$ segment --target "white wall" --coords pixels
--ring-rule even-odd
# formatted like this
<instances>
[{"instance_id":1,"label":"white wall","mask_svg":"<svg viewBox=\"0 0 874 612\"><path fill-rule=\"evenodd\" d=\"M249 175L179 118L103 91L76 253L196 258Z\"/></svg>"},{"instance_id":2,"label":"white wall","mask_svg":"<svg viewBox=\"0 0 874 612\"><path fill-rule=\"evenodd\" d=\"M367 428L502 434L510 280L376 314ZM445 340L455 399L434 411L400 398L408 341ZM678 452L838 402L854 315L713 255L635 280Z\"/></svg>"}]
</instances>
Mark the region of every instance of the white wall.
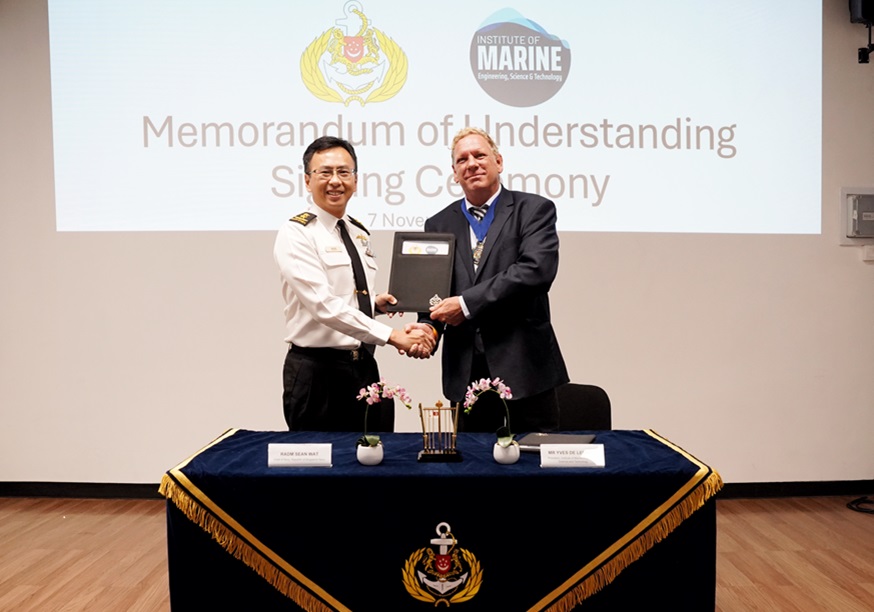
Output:
<instances>
[{"instance_id":1,"label":"white wall","mask_svg":"<svg viewBox=\"0 0 874 612\"><path fill-rule=\"evenodd\" d=\"M0 477L0 481L157 482L162 473L228 427L283 430L280 399L283 325L277 275L271 256L273 233L55 233L54 223L47 17L44 2L0 0ZM841 186L874 186L874 66L856 63L856 48L868 42L864 27L850 23L845 0L825 0L823 44L823 233L819 236L616 234L562 234L561 269L552 293L554 320L573 381L601 384L612 395L615 428L653 428L717 468L728 482L851 480L874 478L874 267L861 261L857 247L839 247ZM377 353L386 379L408 386L415 400L429 403L439 398L439 361L413 362L382 349ZM390 252L391 235L383 233L374 240L377 253ZM818 42L786 39L786 62L792 62L792 46ZM400 427L415 430L414 414L404 413Z\"/></svg>"}]
</instances>

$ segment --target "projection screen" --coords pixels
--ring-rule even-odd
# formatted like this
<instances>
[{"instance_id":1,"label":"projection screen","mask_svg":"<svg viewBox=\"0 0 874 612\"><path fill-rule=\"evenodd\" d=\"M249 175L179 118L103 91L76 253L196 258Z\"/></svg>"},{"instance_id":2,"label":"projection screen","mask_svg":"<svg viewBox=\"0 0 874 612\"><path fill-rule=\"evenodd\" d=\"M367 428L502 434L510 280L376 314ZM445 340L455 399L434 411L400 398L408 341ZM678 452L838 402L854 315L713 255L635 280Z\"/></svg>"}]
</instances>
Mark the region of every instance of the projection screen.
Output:
<instances>
[{"instance_id":1,"label":"projection screen","mask_svg":"<svg viewBox=\"0 0 874 612\"><path fill-rule=\"evenodd\" d=\"M462 192L452 180L449 145L455 132L470 124L493 134L504 157L503 183L507 188L540 193L556 201L562 231L819 234L821 205L821 3L817 0L771 3L749 0L715 2L630 0L575 2L481 2L401 3L379 0L310 2L263 0L249 2L49 0L57 230L62 231L152 231L275 230L284 219L305 209L308 201L300 158L306 144L321 134L340 135L355 144L359 158L358 193L349 211L373 230L413 230Z\"/></svg>"}]
</instances>

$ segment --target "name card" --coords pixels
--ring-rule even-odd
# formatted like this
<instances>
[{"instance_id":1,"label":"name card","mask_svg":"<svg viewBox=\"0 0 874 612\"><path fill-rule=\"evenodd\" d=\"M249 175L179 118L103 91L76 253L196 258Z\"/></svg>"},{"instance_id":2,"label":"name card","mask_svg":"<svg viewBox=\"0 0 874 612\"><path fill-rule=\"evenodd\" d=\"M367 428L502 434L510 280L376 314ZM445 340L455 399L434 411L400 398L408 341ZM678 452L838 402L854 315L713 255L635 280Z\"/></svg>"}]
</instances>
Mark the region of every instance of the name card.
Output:
<instances>
[{"instance_id":1,"label":"name card","mask_svg":"<svg viewBox=\"0 0 874 612\"><path fill-rule=\"evenodd\" d=\"M540 449L541 461L541 467L547 468L579 467L605 467L604 444L542 444Z\"/></svg>"},{"instance_id":2,"label":"name card","mask_svg":"<svg viewBox=\"0 0 874 612\"><path fill-rule=\"evenodd\" d=\"M268 447L268 467L332 467L331 456L333 446L329 443L270 443Z\"/></svg>"}]
</instances>

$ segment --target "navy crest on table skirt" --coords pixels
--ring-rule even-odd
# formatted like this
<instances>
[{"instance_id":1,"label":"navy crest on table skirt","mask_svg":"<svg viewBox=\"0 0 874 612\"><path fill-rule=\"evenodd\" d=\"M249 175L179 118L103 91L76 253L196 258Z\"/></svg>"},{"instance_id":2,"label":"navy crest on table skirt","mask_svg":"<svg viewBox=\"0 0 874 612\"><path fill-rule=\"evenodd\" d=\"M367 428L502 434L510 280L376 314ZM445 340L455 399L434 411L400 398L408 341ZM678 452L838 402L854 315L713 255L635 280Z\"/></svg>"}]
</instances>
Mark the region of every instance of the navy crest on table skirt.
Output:
<instances>
[{"instance_id":1,"label":"navy crest on table skirt","mask_svg":"<svg viewBox=\"0 0 874 612\"><path fill-rule=\"evenodd\" d=\"M164 475L159 491L168 499L168 540L172 609L202 609L212 596L217 603L249 609L362 610L432 610L439 600L464 612L480 610L569 610L584 601L595 606L604 589L643 558L682 525L695 523L695 514L723 487L718 472L651 430L597 432L596 442L605 445L606 467L540 469L538 454L526 454L514 465L498 465L491 457L493 434L459 434L458 447L466 458L461 464L417 463L421 434L384 434L385 458L380 466L361 466L355 458L356 433L264 432L231 429ZM333 443L333 468L267 468L268 443ZM706 563L691 563L679 589L694 589L697 581L712 604L715 570L715 515L709 515L711 542L703 553ZM194 579L195 570L212 572L208 585ZM650 602L658 602L658 593L647 593ZM217 551L202 556L196 549Z\"/></svg>"}]
</instances>

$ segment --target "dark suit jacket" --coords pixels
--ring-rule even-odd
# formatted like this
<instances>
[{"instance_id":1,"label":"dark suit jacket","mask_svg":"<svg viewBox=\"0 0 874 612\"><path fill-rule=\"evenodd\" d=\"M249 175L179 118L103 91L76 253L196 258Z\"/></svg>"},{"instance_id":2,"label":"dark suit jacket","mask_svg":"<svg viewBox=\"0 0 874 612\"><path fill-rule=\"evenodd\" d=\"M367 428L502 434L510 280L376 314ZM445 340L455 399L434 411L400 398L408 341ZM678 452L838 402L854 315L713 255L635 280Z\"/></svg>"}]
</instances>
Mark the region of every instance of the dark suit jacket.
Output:
<instances>
[{"instance_id":1,"label":"dark suit jacket","mask_svg":"<svg viewBox=\"0 0 874 612\"><path fill-rule=\"evenodd\" d=\"M458 326L444 326L434 321L443 342L442 358L443 388L446 397L453 402L461 401L470 382L475 336L478 328L491 375L502 378L511 388L514 398L523 398L548 390L568 381L568 375L550 320L548 292L557 272L559 242L556 230L556 210L553 202L536 195L502 189L496 204L494 220L488 232L478 271L474 274L469 224L461 208L463 201L456 201L426 221L424 231L451 233L457 237L451 294L462 296L472 317ZM431 322L427 313L420 313L420 320Z\"/></svg>"}]
</instances>

